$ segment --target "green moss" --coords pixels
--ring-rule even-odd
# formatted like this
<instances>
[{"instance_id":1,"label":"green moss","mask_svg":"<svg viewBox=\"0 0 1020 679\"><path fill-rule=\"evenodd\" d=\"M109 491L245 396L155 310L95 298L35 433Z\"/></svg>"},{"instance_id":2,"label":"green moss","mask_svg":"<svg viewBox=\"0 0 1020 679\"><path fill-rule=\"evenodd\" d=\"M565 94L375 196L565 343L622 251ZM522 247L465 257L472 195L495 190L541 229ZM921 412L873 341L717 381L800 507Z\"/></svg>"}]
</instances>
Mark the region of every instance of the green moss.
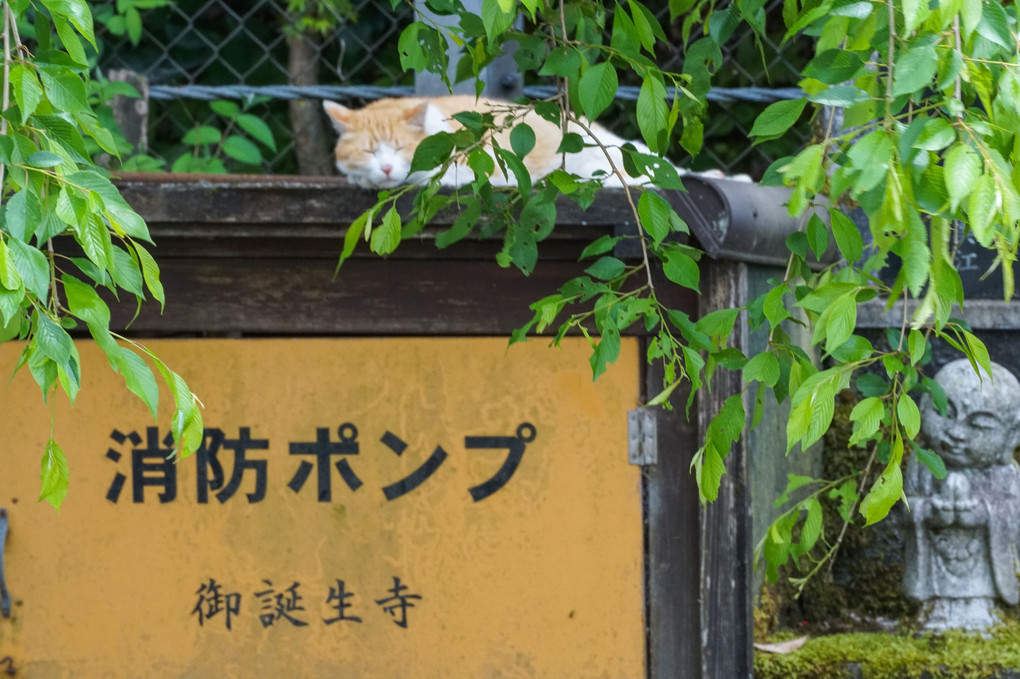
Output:
<instances>
[{"instance_id":1,"label":"green moss","mask_svg":"<svg viewBox=\"0 0 1020 679\"><path fill-rule=\"evenodd\" d=\"M902 634L869 634L861 633L825 636L809 640L801 649L784 655L755 652L755 679L829 679L843 677L861 677L865 679L919 679L923 677L940 677L956 679L986 679L1003 670L1020 668L1020 625L1012 621L995 629L987 640L978 635L953 632L938 636L915 637ZM850 667L860 666L860 673L851 673Z\"/></svg>"}]
</instances>

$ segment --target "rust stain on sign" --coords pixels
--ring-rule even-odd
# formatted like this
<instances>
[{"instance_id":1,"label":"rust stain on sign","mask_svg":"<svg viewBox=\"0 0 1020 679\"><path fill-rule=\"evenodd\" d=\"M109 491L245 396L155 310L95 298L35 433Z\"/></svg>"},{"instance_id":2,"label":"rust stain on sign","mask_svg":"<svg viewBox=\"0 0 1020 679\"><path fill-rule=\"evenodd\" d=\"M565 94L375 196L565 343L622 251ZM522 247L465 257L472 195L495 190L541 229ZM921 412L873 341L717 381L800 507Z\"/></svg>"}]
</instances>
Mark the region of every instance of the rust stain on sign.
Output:
<instances>
[{"instance_id":1,"label":"rust stain on sign","mask_svg":"<svg viewBox=\"0 0 1020 679\"><path fill-rule=\"evenodd\" d=\"M640 471L627 463L626 413L638 401L638 346L627 338L615 367L593 385L584 340L568 340L559 352L535 341L507 349L504 339L153 340L151 347L187 380L206 405L204 450L176 464L165 463L167 412L156 425L91 343L80 343L84 387L74 407L58 396L55 434L68 456L72 487L60 513L34 501L39 489L39 460L49 429L49 411L26 369L0 389L0 407L6 415L0 497L10 519L3 571L15 602L11 619L0 619L0 657L12 656L25 676L352 677L632 678L645 676ZM0 365L14 365L20 346L0 346Z\"/></svg>"}]
</instances>

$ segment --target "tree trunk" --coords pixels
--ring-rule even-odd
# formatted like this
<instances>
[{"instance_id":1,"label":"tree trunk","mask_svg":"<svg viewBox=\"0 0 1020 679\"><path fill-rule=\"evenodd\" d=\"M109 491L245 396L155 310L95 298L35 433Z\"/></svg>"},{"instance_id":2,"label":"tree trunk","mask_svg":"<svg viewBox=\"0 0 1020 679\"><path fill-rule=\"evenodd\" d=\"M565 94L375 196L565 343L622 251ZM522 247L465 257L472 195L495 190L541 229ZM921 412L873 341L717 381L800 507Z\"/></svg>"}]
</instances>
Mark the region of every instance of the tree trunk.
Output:
<instances>
[{"instance_id":1,"label":"tree trunk","mask_svg":"<svg viewBox=\"0 0 1020 679\"><path fill-rule=\"evenodd\" d=\"M331 149L332 141L327 135L323 124L321 108L318 99L294 99L289 102L291 123L299 171L303 175L332 175ZM290 84L297 86L310 86L318 84L318 66L319 54L317 36L307 33L298 33L288 38L289 56L288 70Z\"/></svg>"}]
</instances>

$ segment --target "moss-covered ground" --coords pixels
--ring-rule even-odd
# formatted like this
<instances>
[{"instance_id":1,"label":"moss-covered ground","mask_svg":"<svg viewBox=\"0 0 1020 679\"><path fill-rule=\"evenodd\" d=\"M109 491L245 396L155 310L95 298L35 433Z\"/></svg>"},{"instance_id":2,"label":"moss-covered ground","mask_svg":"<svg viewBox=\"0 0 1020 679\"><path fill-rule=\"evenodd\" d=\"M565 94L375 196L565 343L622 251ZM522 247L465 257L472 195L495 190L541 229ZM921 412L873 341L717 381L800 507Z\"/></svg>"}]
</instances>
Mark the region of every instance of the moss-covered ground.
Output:
<instances>
[{"instance_id":1,"label":"moss-covered ground","mask_svg":"<svg viewBox=\"0 0 1020 679\"><path fill-rule=\"evenodd\" d=\"M929 635L918 637L910 633L897 634L867 633L838 634L810 639L798 650L788 654L779 655L756 651L754 663L756 679L838 679L844 677L867 679L984 679L1003 676L1007 670L1020 670L1020 623L1010 622L995 628L987 638L974 634L955 632L937 636Z\"/></svg>"}]
</instances>

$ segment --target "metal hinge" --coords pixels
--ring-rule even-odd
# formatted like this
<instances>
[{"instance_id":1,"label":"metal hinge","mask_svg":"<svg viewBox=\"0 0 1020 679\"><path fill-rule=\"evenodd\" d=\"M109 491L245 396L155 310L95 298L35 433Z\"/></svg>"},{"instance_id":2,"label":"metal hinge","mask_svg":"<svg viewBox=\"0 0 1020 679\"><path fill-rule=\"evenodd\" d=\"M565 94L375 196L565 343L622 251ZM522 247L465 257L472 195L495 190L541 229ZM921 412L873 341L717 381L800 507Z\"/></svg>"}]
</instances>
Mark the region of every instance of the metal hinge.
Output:
<instances>
[{"instance_id":1,"label":"metal hinge","mask_svg":"<svg viewBox=\"0 0 1020 679\"><path fill-rule=\"evenodd\" d=\"M10 618L11 614L11 600L9 592L6 585L4 574L4 558L6 539L8 528L8 514L6 508L0 508L0 615L5 618Z\"/></svg>"},{"instance_id":2,"label":"metal hinge","mask_svg":"<svg viewBox=\"0 0 1020 679\"><path fill-rule=\"evenodd\" d=\"M630 464L644 466L656 464L658 459L657 448L657 421L654 410L646 408L639 408L628 412L628 452Z\"/></svg>"}]
</instances>

